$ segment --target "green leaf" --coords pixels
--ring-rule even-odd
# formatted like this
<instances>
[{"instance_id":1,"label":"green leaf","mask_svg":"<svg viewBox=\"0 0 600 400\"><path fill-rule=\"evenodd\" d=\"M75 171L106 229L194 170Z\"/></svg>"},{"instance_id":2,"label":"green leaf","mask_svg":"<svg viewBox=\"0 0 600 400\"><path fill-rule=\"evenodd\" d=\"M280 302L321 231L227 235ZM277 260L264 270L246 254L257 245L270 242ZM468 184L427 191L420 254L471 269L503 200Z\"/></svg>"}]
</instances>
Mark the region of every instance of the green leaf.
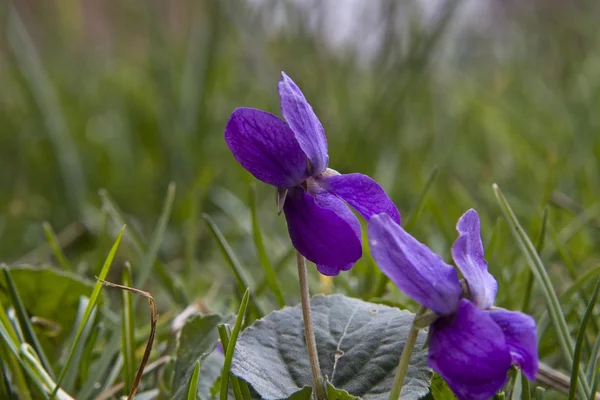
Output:
<instances>
[{"instance_id":1,"label":"green leaf","mask_svg":"<svg viewBox=\"0 0 600 400\"><path fill-rule=\"evenodd\" d=\"M431 385L431 394L435 400L456 400L456 398L451 390L443 378L439 374L435 373L432 380Z\"/></svg>"},{"instance_id":2,"label":"green leaf","mask_svg":"<svg viewBox=\"0 0 600 400\"><path fill-rule=\"evenodd\" d=\"M229 375L234 353L235 348L239 333L242 329L242 325L246 312L249 300L250 294L249 288L247 288L242 299L241 303L233 330L229 339L225 354L225 359L221 376L221 391L220 396L221 400L227 400L227 398ZM241 397L241 393L239 394L236 393L236 398Z\"/></svg>"},{"instance_id":3,"label":"green leaf","mask_svg":"<svg viewBox=\"0 0 600 400\"><path fill-rule=\"evenodd\" d=\"M368 400L377 399L386 399L391 388L403 345L413 320L414 314L394 308L337 295L329 296L316 296L310 301L321 371L336 388L348 391L352 395ZM287 398L304 387L312 385L312 378L304 341L304 330L300 305L273 312L244 331L238 340L232 370L234 374L251 384L261 397L268 399ZM403 399L417 399L428 393L432 373L427 367L427 353L424 348L426 333L420 332L411 362L403 392Z\"/></svg>"},{"instance_id":4,"label":"green leaf","mask_svg":"<svg viewBox=\"0 0 600 400\"><path fill-rule=\"evenodd\" d=\"M75 321L80 297L87 297L93 288L93 283L68 272L47 268L36 268L29 266L10 267L11 277L19 291L20 296L29 315L33 317L40 317L57 324L59 328L52 340L62 342L69 333L69 329ZM0 291L0 301L5 307L10 303L6 294ZM5 281L0 276L0 285L5 287ZM97 303L102 304L104 298L100 297Z\"/></svg>"},{"instance_id":5,"label":"green leaf","mask_svg":"<svg viewBox=\"0 0 600 400\"><path fill-rule=\"evenodd\" d=\"M198 360L195 365L192 375L189 382L187 396L187 400L195 400L197 399L198 385L200 365L200 361Z\"/></svg>"},{"instance_id":6,"label":"green leaf","mask_svg":"<svg viewBox=\"0 0 600 400\"><path fill-rule=\"evenodd\" d=\"M288 400L312 400L312 388L308 386L307 386L302 389L296 392L289 397L288 396Z\"/></svg>"},{"instance_id":7,"label":"green leaf","mask_svg":"<svg viewBox=\"0 0 600 400\"><path fill-rule=\"evenodd\" d=\"M217 330L217 326L222 323L231 321L231 317L224 317L217 315L205 315L207 316L194 315L188 319L180 332L177 346L175 370L171 387L174 391L172 399L185 399L187 395L187 386L193 372L194 367L197 361L202 362L215 348L219 338Z\"/></svg>"},{"instance_id":8,"label":"green leaf","mask_svg":"<svg viewBox=\"0 0 600 400\"><path fill-rule=\"evenodd\" d=\"M351 395L346 391L341 389L337 389L329 382L327 382L327 396L328 400L354 400L358 398L356 397Z\"/></svg>"}]
</instances>

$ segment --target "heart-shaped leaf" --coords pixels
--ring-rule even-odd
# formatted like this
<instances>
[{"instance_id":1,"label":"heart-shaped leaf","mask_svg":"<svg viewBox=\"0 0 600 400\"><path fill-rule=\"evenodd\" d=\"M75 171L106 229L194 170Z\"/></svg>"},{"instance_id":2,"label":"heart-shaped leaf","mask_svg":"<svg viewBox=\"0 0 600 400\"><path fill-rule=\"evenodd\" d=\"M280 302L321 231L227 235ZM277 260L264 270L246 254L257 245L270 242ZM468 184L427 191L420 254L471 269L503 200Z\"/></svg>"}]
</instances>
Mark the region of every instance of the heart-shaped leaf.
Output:
<instances>
[{"instance_id":1,"label":"heart-shaped leaf","mask_svg":"<svg viewBox=\"0 0 600 400\"><path fill-rule=\"evenodd\" d=\"M402 349L414 317L412 313L383 305L370 303L338 295L328 296L316 296L311 301L314 328L322 374L338 389L346 390L350 395L368 400L388 399ZM299 305L273 312L244 331L238 340L233 362L232 372L250 383L263 399L286 399L305 386L312 386L312 378L305 345L302 313ZM427 367L427 353L424 348L426 333L420 332L411 360L402 394L402 399L417 399L427 394L432 373Z\"/></svg>"},{"instance_id":2,"label":"heart-shaped leaf","mask_svg":"<svg viewBox=\"0 0 600 400\"><path fill-rule=\"evenodd\" d=\"M69 334L75 321L80 297L89 297L93 289L93 283L68 272L52 269L48 267L37 268L30 266L10 267L10 273L26 309L30 316L43 318L50 323L56 324L57 329L54 340L61 341ZM8 285L0 276L0 301L7 307L11 304L4 290ZM99 297L98 305L103 303Z\"/></svg>"}]
</instances>

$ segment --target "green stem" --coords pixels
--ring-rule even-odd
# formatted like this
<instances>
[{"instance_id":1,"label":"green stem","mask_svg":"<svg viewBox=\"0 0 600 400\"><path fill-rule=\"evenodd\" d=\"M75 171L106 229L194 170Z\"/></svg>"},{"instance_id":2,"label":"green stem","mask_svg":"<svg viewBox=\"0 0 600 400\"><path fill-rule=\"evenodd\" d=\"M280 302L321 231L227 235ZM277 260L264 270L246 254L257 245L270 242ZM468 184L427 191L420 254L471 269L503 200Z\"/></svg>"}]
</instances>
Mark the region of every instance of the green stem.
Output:
<instances>
[{"instance_id":1,"label":"green stem","mask_svg":"<svg viewBox=\"0 0 600 400\"><path fill-rule=\"evenodd\" d=\"M419 330L415 323L418 318L425 313L426 309L423 305L421 307L415 316L402 351L399 363L398 368L390 394L390 400L399 400L401 391L408 368L412 353L417 340Z\"/></svg>"},{"instance_id":2,"label":"green stem","mask_svg":"<svg viewBox=\"0 0 600 400\"><path fill-rule=\"evenodd\" d=\"M312 319L310 305L310 296L309 291L308 276L305 258L297 251L297 261L300 289L304 326L307 348L313 379L313 388L315 392L317 400L326 400L327 398L324 388L324 384L320 368L317 351L315 335L312 324Z\"/></svg>"}]
</instances>

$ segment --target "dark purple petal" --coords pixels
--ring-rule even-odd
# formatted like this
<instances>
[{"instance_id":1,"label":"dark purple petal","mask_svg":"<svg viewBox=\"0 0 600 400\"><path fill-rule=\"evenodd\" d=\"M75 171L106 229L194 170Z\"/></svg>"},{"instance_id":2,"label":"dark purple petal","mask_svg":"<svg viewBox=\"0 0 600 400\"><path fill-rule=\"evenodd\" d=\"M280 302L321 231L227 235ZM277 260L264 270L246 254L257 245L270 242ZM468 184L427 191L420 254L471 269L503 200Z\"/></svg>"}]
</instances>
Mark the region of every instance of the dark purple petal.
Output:
<instances>
[{"instance_id":1,"label":"dark purple petal","mask_svg":"<svg viewBox=\"0 0 600 400\"><path fill-rule=\"evenodd\" d=\"M400 214L397 208L380 185L373 179L365 175L357 173L348 174L323 177L322 179L327 190L336 195L348 203L368 221L374 215L382 213L388 214L396 223L400 224Z\"/></svg>"},{"instance_id":2,"label":"dark purple petal","mask_svg":"<svg viewBox=\"0 0 600 400\"><path fill-rule=\"evenodd\" d=\"M480 232L480 221L477 213L474 209L470 209L460 218L456 226L459 236L452 248L452 255L454 260L468 283L472 298L473 303L483 309L487 309L492 306L497 292L497 282L493 276L487 271L487 263L484 258L484 252Z\"/></svg>"},{"instance_id":3,"label":"dark purple petal","mask_svg":"<svg viewBox=\"0 0 600 400\"><path fill-rule=\"evenodd\" d=\"M507 373L511 366L511 356L503 332L486 311L481 310L466 299L462 299L457 313L454 317L441 318L431 326L431 338L429 348L429 366L443 377L459 400L487 400L503 387L507 379Z\"/></svg>"},{"instance_id":4,"label":"dark purple petal","mask_svg":"<svg viewBox=\"0 0 600 400\"><path fill-rule=\"evenodd\" d=\"M337 275L340 271L349 269L362 255L360 223L344 202L333 195L326 193L321 193L313 196L305 192L303 188L297 187L289 191L284 206L284 211L288 226L290 237L295 248L310 261L318 265L321 272L327 275Z\"/></svg>"},{"instance_id":5,"label":"dark purple petal","mask_svg":"<svg viewBox=\"0 0 600 400\"><path fill-rule=\"evenodd\" d=\"M535 380L538 370L538 362L537 343L536 324L534 319L528 315L522 313L498 309L494 309L489 311L490 316L503 331L514 364L520 367L525 375L531 380Z\"/></svg>"},{"instance_id":6,"label":"dark purple petal","mask_svg":"<svg viewBox=\"0 0 600 400\"><path fill-rule=\"evenodd\" d=\"M307 156L302 150L292 131L286 123L279 118L269 113L259 110L247 108L237 108L232 114L226 126L225 133L225 139L236 160L247 170L258 179L266 183L279 187L289 188L302 182L308 177L307 170Z\"/></svg>"},{"instance_id":7,"label":"dark purple petal","mask_svg":"<svg viewBox=\"0 0 600 400\"><path fill-rule=\"evenodd\" d=\"M327 142L323 127L314 112L312 108L297 85L282 71L282 78L278 84L282 114L296 136L301 148L307 155L311 163L311 175L316 176L322 173L327 168L329 159L328 154Z\"/></svg>"},{"instance_id":8,"label":"dark purple petal","mask_svg":"<svg viewBox=\"0 0 600 400\"><path fill-rule=\"evenodd\" d=\"M379 214L371 218L368 227L368 236L372 255L382 272L386 275L397 285L400 290L419 303L442 315L448 315L456 312L461 294L461 288L456 270L442 260L440 256L434 253L426 246L422 244L410 235L387 214Z\"/></svg>"}]
</instances>

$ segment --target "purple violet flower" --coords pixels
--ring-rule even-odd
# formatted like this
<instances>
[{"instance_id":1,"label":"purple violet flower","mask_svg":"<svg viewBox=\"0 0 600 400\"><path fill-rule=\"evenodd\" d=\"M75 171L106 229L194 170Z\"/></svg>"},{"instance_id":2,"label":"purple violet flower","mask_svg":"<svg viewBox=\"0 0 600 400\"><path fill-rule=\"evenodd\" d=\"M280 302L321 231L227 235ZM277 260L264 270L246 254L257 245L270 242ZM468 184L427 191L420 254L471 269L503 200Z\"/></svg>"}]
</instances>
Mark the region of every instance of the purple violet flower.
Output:
<instances>
[{"instance_id":1,"label":"purple violet flower","mask_svg":"<svg viewBox=\"0 0 600 400\"><path fill-rule=\"evenodd\" d=\"M360 222L348 207L346 202L367 220L375 214L386 213L393 222L400 223L400 214L380 185L368 176L356 173L343 175L327 167L329 161L327 143L323 127L299 88L284 72L278 85L282 111L285 121L268 112L249 108L237 108L232 114L225 128L225 139L236 160L256 178L278 188L278 207L285 212L290 237L295 248L310 261L314 262L321 274L333 276L344 270L349 270L362 254Z\"/></svg>"},{"instance_id":2,"label":"purple violet flower","mask_svg":"<svg viewBox=\"0 0 600 400\"><path fill-rule=\"evenodd\" d=\"M443 377L458 398L462 400L488 399L503 387L507 380L507 374L512 364L517 365L530 380L535 379L538 367L536 325L533 318L525 314L492 307L497 291L497 282L487 269L480 233L480 222L477 212L471 208L456 223L459 236L452 248L452 257L468 284L464 294L455 268L447 264L437 255L406 232L400 225L384 214L373 217L369 223L368 234L372 255L381 269L400 289L417 302L435 312L439 317L430 327L429 366Z\"/></svg>"}]
</instances>

